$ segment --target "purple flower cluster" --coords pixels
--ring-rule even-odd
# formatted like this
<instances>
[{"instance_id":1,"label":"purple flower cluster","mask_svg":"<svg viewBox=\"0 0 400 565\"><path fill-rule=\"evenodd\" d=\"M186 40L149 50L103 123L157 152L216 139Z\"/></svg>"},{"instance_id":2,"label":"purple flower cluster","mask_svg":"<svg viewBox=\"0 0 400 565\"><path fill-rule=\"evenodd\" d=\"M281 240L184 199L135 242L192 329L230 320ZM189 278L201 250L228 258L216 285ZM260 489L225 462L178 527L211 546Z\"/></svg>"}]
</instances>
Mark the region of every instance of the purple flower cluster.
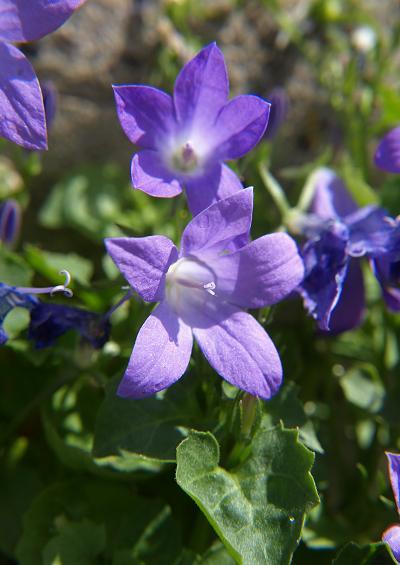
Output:
<instances>
[{"instance_id":1,"label":"purple flower cluster","mask_svg":"<svg viewBox=\"0 0 400 565\"><path fill-rule=\"evenodd\" d=\"M400 310L400 291L397 287L399 283L400 237L400 223L389 217L385 210L376 206L358 207L339 178L330 169L320 169L315 175L314 197L311 206L311 213L303 229L309 238L302 250L305 270L305 277L300 289L306 308L316 320L320 329L339 333L353 328L361 323L365 309L364 286L360 263L360 258L367 258L383 290L383 295L388 307L394 311Z\"/></svg>"},{"instance_id":2,"label":"purple flower cluster","mask_svg":"<svg viewBox=\"0 0 400 565\"><path fill-rule=\"evenodd\" d=\"M231 195L242 187L240 180L223 162L243 156L255 146L264 134L268 121L270 104L257 96L245 95L228 100L229 90L228 76L222 52L214 43L203 49L183 67L176 80L172 97L164 92L149 86L135 85L113 86L118 115L122 128L131 142L139 146L141 150L133 156L131 168L132 183L135 188L157 197L175 197L185 189L190 210L196 214L215 202Z\"/></svg>"},{"instance_id":3,"label":"purple flower cluster","mask_svg":"<svg viewBox=\"0 0 400 565\"><path fill-rule=\"evenodd\" d=\"M0 136L31 150L42 150L47 148L46 115L42 92L37 78L33 68L25 56L13 43L23 43L39 39L60 27L85 0L1 0L0 7Z\"/></svg>"}]
</instances>

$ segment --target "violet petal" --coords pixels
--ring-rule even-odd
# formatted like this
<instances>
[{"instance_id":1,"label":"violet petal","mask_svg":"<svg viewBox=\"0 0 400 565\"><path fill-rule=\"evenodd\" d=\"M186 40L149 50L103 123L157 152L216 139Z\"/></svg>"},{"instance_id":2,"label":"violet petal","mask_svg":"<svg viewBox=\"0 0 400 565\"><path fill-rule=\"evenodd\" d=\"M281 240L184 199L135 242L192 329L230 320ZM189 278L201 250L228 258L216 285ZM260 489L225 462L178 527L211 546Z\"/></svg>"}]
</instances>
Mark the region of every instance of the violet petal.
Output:
<instances>
[{"instance_id":1,"label":"violet petal","mask_svg":"<svg viewBox=\"0 0 400 565\"><path fill-rule=\"evenodd\" d=\"M174 110L171 96L160 90L149 86L129 85L113 86L117 110L118 117L125 133L132 143L136 144L143 148L154 149L161 145L163 140L173 132L175 125Z\"/></svg>"},{"instance_id":2,"label":"violet petal","mask_svg":"<svg viewBox=\"0 0 400 565\"><path fill-rule=\"evenodd\" d=\"M189 208L193 215L196 215L212 204L233 194L244 187L238 177L230 168L223 164L216 164L205 176L194 178L189 178L185 183L186 192L188 201Z\"/></svg>"},{"instance_id":3,"label":"violet petal","mask_svg":"<svg viewBox=\"0 0 400 565\"><path fill-rule=\"evenodd\" d=\"M137 337L127 369L118 389L118 394L123 397L136 398L146 397L166 388L178 380L183 374L188 366L191 354L193 341L192 332L190 328L172 312L167 303L162 302L147 319L140 330Z\"/></svg>"},{"instance_id":4,"label":"violet petal","mask_svg":"<svg viewBox=\"0 0 400 565\"><path fill-rule=\"evenodd\" d=\"M142 191L150 195L158 197L174 197L182 192L182 187L176 175L168 170L162 161L161 156L158 152L151 150L144 150L135 154L132 160L131 169L132 184L134 188Z\"/></svg>"},{"instance_id":5,"label":"violet petal","mask_svg":"<svg viewBox=\"0 0 400 565\"><path fill-rule=\"evenodd\" d=\"M107 250L114 262L131 286L144 300L149 302L161 300L164 294L165 280L165 275L171 263L176 262L178 255L178 251L172 242L167 238L163 236L149 236L138 238L110 238L105 240Z\"/></svg>"},{"instance_id":6,"label":"violet petal","mask_svg":"<svg viewBox=\"0 0 400 565\"><path fill-rule=\"evenodd\" d=\"M400 312L400 261L392 261L389 256L384 255L371 261L371 265L373 272L381 287L384 300L389 310L396 312Z\"/></svg>"},{"instance_id":7,"label":"violet petal","mask_svg":"<svg viewBox=\"0 0 400 565\"><path fill-rule=\"evenodd\" d=\"M201 131L208 128L215 120L222 107L226 104L229 92L229 85L227 71L222 52L214 42L204 48L190 61L182 68L176 80L174 90L174 103L178 122L184 127Z\"/></svg>"},{"instance_id":8,"label":"violet petal","mask_svg":"<svg viewBox=\"0 0 400 565\"><path fill-rule=\"evenodd\" d=\"M338 334L358 327L362 322L365 310L365 294L363 277L360 265L358 261L354 259L349 262L345 279L344 279L339 299L331 315L329 324L330 332Z\"/></svg>"},{"instance_id":9,"label":"violet petal","mask_svg":"<svg viewBox=\"0 0 400 565\"><path fill-rule=\"evenodd\" d=\"M270 104L264 100L256 96L248 95L242 95L231 100L220 112L213 128L209 133L210 143L214 147L215 155L219 160L227 160L239 158L252 149L259 141L263 135L267 126L269 113Z\"/></svg>"},{"instance_id":10,"label":"violet petal","mask_svg":"<svg viewBox=\"0 0 400 565\"><path fill-rule=\"evenodd\" d=\"M282 367L278 353L273 343L261 325L249 314L227 304L220 304L216 321L210 318L209 323L193 329L193 333L203 353L212 367L227 381L252 395L268 400L279 389L282 379ZM205 317L210 314L209 310L200 314ZM224 319L221 318L224 313Z\"/></svg>"},{"instance_id":11,"label":"violet petal","mask_svg":"<svg viewBox=\"0 0 400 565\"><path fill-rule=\"evenodd\" d=\"M257 308L276 303L284 298L300 284L304 275L304 267L295 242L291 237L284 233L274 233L260 238L231 254L220 257L209 264L216 274L217 285L216 290L218 298L224 298L230 302L244 308Z\"/></svg>"},{"instance_id":12,"label":"violet petal","mask_svg":"<svg viewBox=\"0 0 400 565\"><path fill-rule=\"evenodd\" d=\"M238 191L232 195L215 203L196 216L192 220L186 227L182 235L180 256L211 254L218 254L232 248L232 242L242 242L247 240L251 224L253 204L253 191L251 187Z\"/></svg>"},{"instance_id":13,"label":"violet petal","mask_svg":"<svg viewBox=\"0 0 400 565\"><path fill-rule=\"evenodd\" d=\"M387 529L382 535L382 540L388 544L394 556L398 563L400 563L400 525L396 524Z\"/></svg>"},{"instance_id":14,"label":"violet petal","mask_svg":"<svg viewBox=\"0 0 400 565\"><path fill-rule=\"evenodd\" d=\"M323 219L328 219L341 218L356 211L358 207L343 183L339 177L330 169L324 167L319 169L314 173L313 180L315 184L313 200L311 206L311 212Z\"/></svg>"},{"instance_id":15,"label":"violet petal","mask_svg":"<svg viewBox=\"0 0 400 565\"><path fill-rule=\"evenodd\" d=\"M36 40L54 31L58 28L71 16L73 12L83 4L86 0L1 0L0 11L0 41L23 42Z\"/></svg>"},{"instance_id":16,"label":"violet petal","mask_svg":"<svg viewBox=\"0 0 400 565\"><path fill-rule=\"evenodd\" d=\"M42 150L47 148L47 139L45 114L40 86L32 66L20 50L9 44L0 42L0 136L31 150Z\"/></svg>"},{"instance_id":17,"label":"violet petal","mask_svg":"<svg viewBox=\"0 0 400 565\"><path fill-rule=\"evenodd\" d=\"M400 173L400 125L387 133L380 142L378 146L374 157L375 165L385 171L392 173Z\"/></svg>"}]
</instances>

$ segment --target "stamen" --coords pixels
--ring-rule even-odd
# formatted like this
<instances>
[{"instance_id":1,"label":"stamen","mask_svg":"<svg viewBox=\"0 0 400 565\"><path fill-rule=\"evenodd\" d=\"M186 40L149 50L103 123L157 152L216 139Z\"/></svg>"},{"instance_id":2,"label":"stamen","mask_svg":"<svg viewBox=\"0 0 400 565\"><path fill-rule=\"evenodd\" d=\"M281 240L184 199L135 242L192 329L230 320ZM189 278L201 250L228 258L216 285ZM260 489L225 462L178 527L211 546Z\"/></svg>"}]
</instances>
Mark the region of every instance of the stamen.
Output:
<instances>
[{"instance_id":1,"label":"stamen","mask_svg":"<svg viewBox=\"0 0 400 565\"><path fill-rule=\"evenodd\" d=\"M213 291L216 289L216 285L215 282L212 281L204 285L203 286L203 287L210 295L215 296L216 293Z\"/></svg>"},{"instance_id":2,"label":"stamen","mask_svg":"<svg viewBox=\"0 0 400 565\"><path fill-rule=\"evenodd\" d=\"M71 281L71 277L70 273L66 270L61 270L59 274L65 276L65 281L64 285L58 285L54 287L50 293L50 296L54 296L53 295L58 292L63 292L64 296L71 297L73 296L73 292L71 289L67 288Z\"/></svg>"},{"instance_id":3,"label":"stamen","mask_svg":"<svg viewBox=\"0 0 400 565\"><path fill-rule=\"evenodd\" d=\"M71 277L70 273L66 270L61 270L59 274L65 276L65 283L62 285L58 285L51 287L44 287L40 288L34 287L16 287L16 289L19 293L26 294L48 294L51 296L58 292L62 292L65 296L70 298L73 296L73 292L68 286L71 281Z\"/></svg>"}]
</instances>

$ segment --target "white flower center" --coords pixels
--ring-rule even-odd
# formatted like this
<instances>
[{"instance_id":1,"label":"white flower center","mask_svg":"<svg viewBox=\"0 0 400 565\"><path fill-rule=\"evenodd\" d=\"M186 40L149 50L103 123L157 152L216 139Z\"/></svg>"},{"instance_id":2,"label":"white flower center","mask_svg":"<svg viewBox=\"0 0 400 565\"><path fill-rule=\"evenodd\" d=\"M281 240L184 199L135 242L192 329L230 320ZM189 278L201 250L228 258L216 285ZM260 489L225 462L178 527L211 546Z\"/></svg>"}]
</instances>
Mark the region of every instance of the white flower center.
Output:
<instances>
[{"instance_id":1,"label":"white flower center","mask_svg":"<svg viewBox=\"0 0 400 565\"><path fill-rule=\"evenodd\" d=\"M173 168L178 171L186 173L190 173L194 171L198 168L199 164L199 157L196 153L191 141L187 141L179 146L173 153L171 159Z\"/></svg>"},{"instance_id":2,"label":"white flower center","mask_svg":"<svg viewBox=\"0 0 400 565\"><path fill-rule=\"evenodd\" d=\"M216 287L215 276L208 266L194 258L182 258L170 266L166 276L166 296L167 300L170 305L178 315L182 316L185 310L193 308L201 308L207 300L216 295Z\"/></svg>"}]
</instances>

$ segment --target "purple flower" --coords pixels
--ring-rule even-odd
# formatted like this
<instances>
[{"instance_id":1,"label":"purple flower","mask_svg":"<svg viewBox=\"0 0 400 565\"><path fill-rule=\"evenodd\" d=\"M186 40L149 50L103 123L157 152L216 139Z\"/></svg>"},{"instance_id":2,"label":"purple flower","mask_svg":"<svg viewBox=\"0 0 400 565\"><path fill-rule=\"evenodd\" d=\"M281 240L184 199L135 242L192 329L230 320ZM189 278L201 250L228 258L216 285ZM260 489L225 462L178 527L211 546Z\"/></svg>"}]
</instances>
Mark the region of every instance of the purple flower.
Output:
<instances>
[{"instance_id":1,"label":"purple flower","mask_svg":"<svg viewBox=\"0 0 400 565\"><path fill-rule=\"evenodd\" d=\"M379 143L375 153L374 159L376 166L385 171L392 173L400 173L400 125L387 133Z\"/></svg>"},{"instance_id":2,"label":"purple flower","mask_svg":"<svg viewBox=\"0 0 400 565\"><path fill-rule=\"evenodd\" d=\"M30 311L30 322L27 336L34 341L37 348L43 348L53 345L57 338L70 330L75 330L96 349L101 348L109 338L110 328L109 316L95 313L80 308L41 302L35 294L51 294L58 291L70 292L66 285L46 288L31 288L15 287L0 283L0 345L6 344L8 337L3 328L4 321L8 313L15 307L24 308Z\"/></svg>"},{"instance_id":3,"label":"purple flower","mask_svg":"<svg viewBox=\"0 0 400 565\"><path fill-rule=\"evenodd\" d=\"M28 332L28 337L34 341L38 349L53 345L56 339L70 330L75 330L96 349L100 349L108 340L110 331L110 323L108 318L99 314L90 311L75 307L65 306L60 304L38 303L31 311L31 319Z\"/></svg>"},{"instance_id":4,"label":"purple flower","mask_svg":"<svg viewBox=\"0 0 400 565\"><path fill-rule=\"evenodd\" d=\"M385 453L388 459L388 463L389 475L398 513L400 514L400 455L388 452ZM400 563L400 524L395 524L387 529L382 536L382 540L387 543L388 543L395 558Z\"/></svg>"},{"instance_id":5,"label":"purple flower","mask_svg":"<svg viewBox=\"0 0 400 565\"><path fill-rule=\"evenodd\" d=\"M131 170L133 186L153 196L162 197L171 197L179 195L185 187L191 212L195 215L214 202L230 195L242 188L239 178L222 162L241 157L254 147L262 136L267 125L270 104L258 97L249 95L240 96L228 101L229 83L223 55L214 42L203 49L183 67L176 80L173 97L153 87L138 85L113 86L119 119L128 139L143 149L133 156Z\"/></svg>"},{"instance_id":6,"label":"purple flower","mask_svg":"<svg viewBox=\"0 0 400 565\"><path fill-rule=\"evenodd\" d=\"M38 80L30 63L23 54L12 42L27 42L39 39L60 27L85 0L1 0L0 11L0 135L30 150L42 150L47 148L47 138L45 114L41 89Z\"/></svg>"},{"instance_id":7,"label":"purple flower","mask_svg":"<svg viewBox=\"0 0 400 565\"><path fill-rule=\"evenodd\" d=\"M152 236L141 238L114 238L106 240L107 249L112 258L133 289L147 302L160 302L139 331L127 369L118 391L121 396L139 398L151 395L171 385L183 375L189 363L194 336L209 363L224 379L255 396L268 399L277 391L281 383L282 369L279 356L270 338L258 322L242 309L257 308L276 303L289 294L300 282L303 276L303 266L294 241L284 233L268 234L248 244L253 204L252 188L247 188L213 204L193 219L183 231L180 252L170 240L162 236Z\"/></svg>"},{"instance_id":8,"label":"purple flower","mask_svg":"<svg viewBox=\"0 0 400 565\"><path fill-rule=\"evenodd\" d=\"M5 344L8 338L7 334L3 328L3 324L8 313L16 307L25 308L30 310L40 302L35 296L19 292L16 288L4 284L0 282L0 345Z\"/></svg>"},{"instance_id":9,"label":"purple flower","mask_svg":"<svg viewBox=\"0 0 400 565\"><path fill-rule=\"evenodd\" d=\"M18 237L20 229L21 211L20 207L17 201L10 199L0 204L0 242L10 247L14 245Z\"/></svg>"},{"instance_id":10,"label":"purple flower","mask_svg":"<svg viewBox=\"0 0 400 565\"><path fill-rule=\"evenodd\" d=\"M271 105L268 123L268 127L265 132L264 139L270 141L277 133L282 124L286 118L289 108L289 99L284 88L274 88L268 96L268 100Z\"/></svg>"},{"instance_id":11,"label":"purple flower","mask_svg":"<svg viewBox=\"0 0 400 565\"><path fill-rule=\"evenodd\" d=\"M377 274L383 260L391 262L400 259L400 225L386 214L385 210L375 206L358 207L334 172L323 168L315 173L315 189L308 226L303 229L310 238L302 250L305 268L305 276L300 289L307 309L317 321L320 329L337 333L354 328L361 323L365 307L363 279L359 259L365 256L373 262ZM382 272L381 279L381 284L386 286L387 280Z\"/></svg>"}]
</instances>

